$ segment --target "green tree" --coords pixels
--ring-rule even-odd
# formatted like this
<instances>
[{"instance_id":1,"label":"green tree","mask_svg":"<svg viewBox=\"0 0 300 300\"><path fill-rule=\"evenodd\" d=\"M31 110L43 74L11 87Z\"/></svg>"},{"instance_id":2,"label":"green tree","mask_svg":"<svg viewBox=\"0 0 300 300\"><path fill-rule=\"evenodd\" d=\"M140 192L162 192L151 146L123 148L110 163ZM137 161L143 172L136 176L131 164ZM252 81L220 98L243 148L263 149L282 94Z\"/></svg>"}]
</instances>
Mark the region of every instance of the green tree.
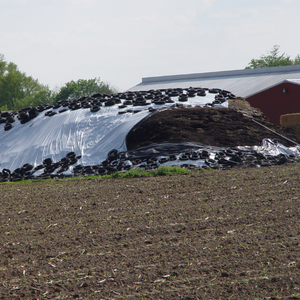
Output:
<instances>
[{"instance_id":1,"label":"green tree","mask_svg":"<svg viewBox=\"0 0 300 300\"><path fill-rule=\"evenodd\" d=\"M269 67L285 66L292 65L299 65L300 63L300 58L299 54L294 58L296 59L291 59L291 56L287 55L284 53L280 55L279 50L280 46L278 45L274 45L272 50L267 54L269 55L263 55L258 59L252 59L246 68L247 69L251 69Z\"/></svg>"},{"instance_id":2,"label":"green tree","mask_svg":"<svg viewBox=\"0 0 300 300\"><path fill-rule=\"evenodd\" d=\"M53 101L54 103L60 100L69 99L74 99L79 98L85 96L90 96L95 93L112 94L118 92L115 88L110 86L109 84L105 83L98 78L93 78L95 79L87 79L89 80L80 79L76 81L71 81L62 86L55 96L53 97Z\"/></svg>"},{"instance_id":3,"label":"green tree","mask_svg":"<svg viewBox=\"0 0 300 300\"><path fill-rule=\"evenodd\" d=\"M6 62L3 54L0 54L0 76L3 76L5 72L7 63Z\"/></svg>"},{"instance_id":4,"label":"green tree","mask_svg":"<svg viewBox=\"0 0 300 300\"><path fill-rule=\"evenodd\" d=\"M51 92L48 86L43 85L39 84L38 80L34 79L22 72L18 69L17 65L11 62L6 62L3 55L0 55L0 107L7 107L8 110L14 110L19 109L23 107L31 105L35 105L45 103L51 101Z\"/></svg>"}]
</instances>

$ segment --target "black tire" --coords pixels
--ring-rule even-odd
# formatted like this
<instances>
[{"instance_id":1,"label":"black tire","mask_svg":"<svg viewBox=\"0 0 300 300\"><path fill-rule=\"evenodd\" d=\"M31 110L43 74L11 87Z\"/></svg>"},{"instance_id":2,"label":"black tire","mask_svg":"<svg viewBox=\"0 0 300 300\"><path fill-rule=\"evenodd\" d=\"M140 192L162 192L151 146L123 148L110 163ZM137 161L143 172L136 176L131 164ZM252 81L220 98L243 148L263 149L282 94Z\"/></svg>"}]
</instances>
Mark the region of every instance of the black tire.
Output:
<instances>
[{"instance_id":1,"label":"black tire","mask_svg":"<svg viewBox=\"0 0 300 300\"><path fill-rule=\"evenodd\" d=\"M10 113L8 112L3 112L2 114L1 112L1 117L6 118L10 116Z\"/></svg>"},{"instance_id":2,"label":"black tire","mask_svg":"<svg viewBox=\"0 0 300 300\"><path fill-rule=\"evenodd\" d=\"M181 94L177 91L173 91L167 94L171 97L176 97L180 95Z\"/></svg>"},{"instance_id":3,"label":"black tire","mask_svg":"<svg viewBox=\"0 0 300 300\"><path fill-rule=\"evenodd\" d=\"M39 165L35 167L34 170L36 171L44 168L46 166L42 165Z\"/></svg>"},{"instance_id":4,"label":"black tire","mask_svg":"<svg viewBox=\"0 0 300 300\"><path fill-rule=\"evenodd\" d=\"M159 105L163 105L167 103L164 101L155 101L154 104Z\"/></svg>"},{"instance_id":5,"label":"black tire","mask_svg":"<svg viewBox=\"0 0 300 300\"><path fill-rule=\"evenodd\" d=\"M107 167L109 165L109 161L108 160L104 160L101 164L100 166L103 167Z\"/></svg>"},{"instance_id":6,"label":"black tire","mask_svg":"<svg viewBox=\"0 0 300 300\"><path fill-rule=\"evenodd\" d=\"M8 131L9 130L13 127L11 123L9 123L4 126L4 131Z\"/></svg>"},{"instance_id":7,"label":"black tire","mask_svg":"<svg viewBox=\"0 0 300 300\"><path fill-rule=\"evenodd\" d=\"M111 98L112 99L109 101L114 101L116 105L117 104L120 104L121 102L122 101L118 98Z\"/></svg>"},{"instance_id":8,"label":"black tire","mask_svg":"<svg viewBox=\"0 0 300 300\"><path fill-rule=\"evenodd\" d=\"M117 166L119 163L120 162L116 159L117 160L114 160L110 162L110 166L117 167Z\"/></svg>"},{"instance_id":9,"label":"black tire","mask_svg":"<svg viewBox=\"0 0 300 300\"><path fill-rule=\"evenodd\" d=\"M30 121L30 119L28 115L27 114L22 118L20 119L20 123L23 124L28 123L26 122Z\"/></svg>"},{"instance_id":10,"label":"black tire","mask_svg":"<svg viewBox=\"0 0 300 300\"><path fill-rule=\"evenodd\" d=\"M20 168L23 169L25 172L30 171L34 168L33 165L26 163L28 164L25 164Z\"/></svg>"},{"instance_id":11,"label":"black tire","mask_svg":"<svg viewBox=\"0 0 300 300\"><path fill-rule=\"evenodd\" d=\"M96 105L95 105L91 107L90 110L92 112L96 112L100 110L100 107Z\"/></svg>"},{"instance_id":12,"label":"black tire","mask_svg":"<svg viewBox=\"0 0 300 300\"><path fill-rule=\"evenodd\" d=\"M206 94L205 90L201 90L197 92L197 95L201 97L207 96L206 95Z\"/></svg>"},{"instance_id":13,"label":"black tire","mask_svg":"<svg viewBox=\"0 0 300 300\"><path fill-rule=\"evenodd\" d=\"M222 90L214 88L213 88L211 89L209 89L209 93L217 94L218 93Z\"/></svg>"},{"instance_id":14,"label":"black tire","mask_svg":"<svg viewBox=\"0 0 300 300\"><path fill-rule=\"evenodd\" d=\"M55 173L60 174L67 171L69 168L68 166L63 166L65 167L62 167Z\"/></svg>"},{"instance_id":15,"label":"black tire","mask_svg":"<svg viewBox=\"0 0 300 300\"><path fill-rule=\"evenodd\" d=\"M68 101L64 101L66 102L62 102L61 106L65 108L66 107L68 107L69 103Z\"/></svg>"},{"instance_id":16,"label":"black tire","mask_svg":"<svg viewBox=\"0 0 300 300\"><path fill-rule=\"evenodd\" d=\"M71 159L75 158L76 156L75 152L69 152L66 156L66 158Z\"/></svg>"},{"instance_id":17,"label":"black tire","mask_svg":"<svg viewBox=\"0 0 300 300\"><path fill-rule=\"evenodd\" d=\"M234 94L230 93L226 96L230 99L236 99L236 96Z\"/></svg>"},{"instance_id":18,"label":"black tire","mask_svg":"<svg viewBox=\"0 0 300 300\"><path fill-rule=\"evenodd\" d=\"M208 151L204 150L202 150L200 154L201 159L205 159L209 158L210 154Z\"/></svg>"},{"instance_id":19,"label":"black tire","mask_svg":"<svg viewBox=\"0 0 300 300\"><path fill-rule=\"evenodd\" d=\"M205 158L205 164L206 164L211 167L211 165L213 165L217 164L217 161L216 160L207 158L206 160Z\"/></svg>"},{"instance_id":20,"label":"black tire","mask_svg":"<svg viewBox=\"0 0 300 300\"><path fill-rule=\"evenodd\" d=\"M157 161L161 164L168 162L170 159L168 157L164 157L162 158Z\"/></svg>"},{"instance_id":21,"label":"black tire","mask_svg":"<svg viewBox=\"0 0 300 300\"><path fill-rule=\"evenodd\" d=\"M64 108L62 109L57 112L62 113L68 111L68 109L66 108Z\"/></svg>"},{"instance_id":22,"label":"black tire","mask_svg":"<svg viewBox=\"0 0 300 300\"><path fill-rule=\"evenodd\" d=\"M6 118L6 123L14 123L15 121L14 117L12 116L10 116Z\"/></svg>"},{"instance_id":23,"label":"black tire","mask_svg":"<svg viewBox=\"0 0 300 300\"><path fill-rule=\"evenodd\" d=\"M54 172L56 168L53 166L53 164L49 165L47 165L44 170L45 173L49 173L49 174Z\"/></svg>"},{"instance_id":24,"label":"black tire","mask_svg":"<svg viewBox=\"0 0 300 300\"><path fill-rule=\"evenodd\" d=\"M54 104L53 108L56 109L62 106L61 105L60 103L55 103L57 104Z\"/></svg>"},{"instance_id":25,"label":"black tire","mask_svg":"<svg viewBox=\"0 0 300 300\"><path fill-rule=\"evenodd\" d=\"M179 156L179 160L183 161L188 160L189 160L189 156L185 154L183 154Z\"/></svg>"},{"instance_id":26,"label":"black tire","mask_svg":"<svg viewBox=\"0 0 300 300\"><path fill-rule=\"evenodd\" d=\"M12 172L8 169L3 169L2 171L2 175L5 177L10 177L11 173Z\"/></svg>"},{"instance_id":27,"label":"black tire","mask_svg":"<svg viewBox=\"0 0 300 300\"><path fill-rule=\"evenodd\" d=\"M190 155L190 159L193 160L199 160L200 158L198 154L196 153L194 153Z\"/></svg>"},{"instance_id":28,"label":"black tire","mask_svg":"<svg viewBox=\"0 0 300 300\"><path fill-rule=\"evenodd\" d=\"M37 117L39 113L36 109L32 109L28 112L30 119L33 119Z\"/></svg>"},{"instance_id":29,"label":"black tire","mask_svg":"<svg viewBox=\"0 0 300 300\"><path fill-rule=\"evenodd\" d=\"M114 149L113 149L109 151L107 155L107 157L116 157L118 153L118 150Z\"/></svg>"},{"instance_id":30,"label":"black tire","mask_svg":"<svg viewBox=\"0 0 300 300\"><path fill-rule=\"evenodd\" d=\"M92 104L90 103L86 103L82 104L82 106L83 109L91 108L92 106Z\"/></svg>"},{"instance_id":31,"label":"black tire","mask_svg":"<svg viewBox=\"0 0 300 300\"><path fill-rule=\"evenodd\" d=\"M78 162L78 159L76 157L71 159L69 164L72 165Z\"/></svg>"},{"instance_id":32,"label":"black tire","mask_svg":"<svg viewBox=\"0 0 300 300\"><path fill-rule=\"evenodd\" d=\"M22 172L21 168L19 168L15 169L12 173L13 174L22 174Z\"/></svg>"},{"instance_id":33,"label":"black tire","mask_svg":"<svg viewBox=\"0 0 300 300\"><path fill-rule=\"evenodd\" d=\"M145 99L150 100L154 99L153 98L153 95L151 94L149 94L145 96Z\"/></svg>"},{"instance_id":34,"label":"black tire","mask_svg":"<svg viewBox=\"0 0 300 300\"><path fill-rule=\"evenodd\" d=\"M225 149L224 153L225 153L226 156L230 156L230 157L235 155L237 153L230 149ZM263 158L265 158L264 155Z\"/></svg>"},{"instance_id":35,"label":"black tire","mask_svg":"<svg viewBox=\"0 0 300 300\"><path fill-rule=\"evenodd\" d=\"M79 173L83 171L84 167L82 165L78 165L74 167L73 170L74 173Z\"/></svg>"},{"instance_id":36,"label":"black tire","mask_svg":"<svg viewBox=\"0 0 300 300\"><path fill-rule=\"evenodd\" d=\"M102 106L102 103L99 101L94 100L93 102L92 100L91 104L90 102L91 106L96 105L100 107Z\"/></svg>"},{"instance_id":37,"label":"black tire","mask_svg":"<svg viewBox=\"0 0 300 300\"><path fill-rule=\"evenodd\" d=\"M125 151L123 152L119 152L118 154L118 158L123 161L124 159L125 161L128 157L128 153Z\"/></svg>"},{"instance_id":38,"label":"black tire","mask_svg":"<svg viewBox=\"0 0 300 300\"><path fill-rule=\"evenodd\" d=\"M193 92L189 93L188 92L188 97L191 98L196 96L196 93L195 92L191 93Z\"/></svg>"},{"instance_id":39,"label":"black tire","mask_svg":"<svg viewBox=\"0 0 300 300\"><path fill-rule=\"evenodd\" d=\"M39 112L43 112L45 110L45 106L41 105L37 106L37 111Z\"/></svg>"},{"instance_id":40,"label":"black tire","mask_svg":"<svg viewBox=\"0 0 300 300\"><path fill-rule=\"evenodd\" d=\"M79 103L75 103L77 104L73 104L69 105L69 108L72 110L77 110L81 108L81 104Z\"/></svg>"},{"instance_id":41,"label":"black tire","mask_svg":"<svg viewBox=\"0 0 300 300\"><path fill-rule=\"evenodd\" d=\"M99 168L97 171L97 173L101 176L103 176L107 174L107 170L104 168Z\"/></svg>"},{"instance_id":42,"label":"black tire","mask_svg":"<svg viewBox=\"0 0 300 300\"><path fill-rule=\"evenodd\" d=\"M175 103L175 101L171 99L169 99L165 101L167 102L165 103Z\"/></svg>"},{"instance_id":43,"label":"black tire","mask_svg":"<svg viewBox=\"0 0 300 300\"><path fill-rule=\"evenodd\" d=\"M115 101L110 99L111 100L109 100L105 102L105 106L111 106L115 105Z\"/></svg>"},{"instance_id":44,"label":"black tire","mask_svg":"<svg viewBox=\"0 0 300 300\"><path fill-rule=\"evenodd\" d=\"M169 158L170 161L174 161L178 159L177 158L176 155L170 155Z\"/></svg>"},{"instance_id":45,"label":"black tire","mask_svg":"<svg viewBox=\"0 0 300 300\"><path fill-rule=\"evenodd\" d=\"M91 96L93 98L102 98L103 96L103 94L101 93L96 93Z\"/></svg>"},{"instance_id":46,"label":"black tire","mask_svg":"<svg viewBox=\"0 0 300 300\"><path fill-rule=\"evenodd\" d=\"M184 102L188 101L188 97L181 97L177 100L180 102Z\"/></svg>"},{"instance_id":47,"label":"black tire","mask_svg":"<svg viewBox=\"0 0 300 300\"><path fill-rule=\"evenodd\" d=\"M231 157L230 160L232 161L239 162L237 163L242 162L243 162L243 158L238 155L235 155Z\"/></svg>"},{"instance_id":48,"label":"black tire","mask_svg":"<svg viewBox=\"0 0 300 300\"><path fill-rule=\"evenodd\" d=\"M47 115L47 116L51 117L57 114L58 113L54 111L50 111ZM46 113L45 114L46 116Z\"/></svg>"},{"instance_id":49,"label":"black tire","mask_svg":"<svg viewBox=\"0 0 300 300\"><path fill-rule=\"evenodd\" d=\"M52 162L52 158L48 158L44 160L43 161L43 165L46 166L50 165L54 162Z\"/></svg>"}]
</instances>

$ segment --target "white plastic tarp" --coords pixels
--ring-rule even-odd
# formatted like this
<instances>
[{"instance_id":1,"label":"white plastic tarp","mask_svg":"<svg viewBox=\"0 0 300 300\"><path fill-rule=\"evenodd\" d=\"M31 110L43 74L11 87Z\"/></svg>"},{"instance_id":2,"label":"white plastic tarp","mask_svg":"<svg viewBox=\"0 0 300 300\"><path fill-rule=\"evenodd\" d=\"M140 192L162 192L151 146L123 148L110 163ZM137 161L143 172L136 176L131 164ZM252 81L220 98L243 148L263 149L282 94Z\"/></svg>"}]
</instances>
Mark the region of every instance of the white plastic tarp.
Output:
<instances>
[{"instance_id":1,"label":"white plastic tarp","mask_svg":"<svg viewBox=\"0 0 300 300\"><path fill-rule=\"evenodd\" d=\"M121 109L116 105L110 107L102 106L98 112L92 112L88 109L69 110L65 112L57 114L51 117L45 115L45 111L41 113L35 118L22 125L17 119L13 124L13 128L4 132L4 124L0 124L0 169L8 169L13 170L20 167L26 163L29 163L35 166L41 164L44 159L51 158L54 162L58 161L71 151L82 157L77 164L88 165L95 165L99 164L106 159L107 153L112 149L116 149L119 151L126 151L125 139L127 134L133 126L150 114L148 109L150 106L156 109L166 108L175 104L170 103L163 105L152 104L148 106L127 107L136 110L141 110L137 113L133 113L117 114ZM205 97L196 96L188 99L183 105L198 106L203 106L214 101L216 95L207 93ZM226 101L219 107L228 107L228 102ZM178 103L183 103L178 101L178 97L171 98ZM57 109L53 111L58 111L61 109Z\"/></svg>"}]
</instances>

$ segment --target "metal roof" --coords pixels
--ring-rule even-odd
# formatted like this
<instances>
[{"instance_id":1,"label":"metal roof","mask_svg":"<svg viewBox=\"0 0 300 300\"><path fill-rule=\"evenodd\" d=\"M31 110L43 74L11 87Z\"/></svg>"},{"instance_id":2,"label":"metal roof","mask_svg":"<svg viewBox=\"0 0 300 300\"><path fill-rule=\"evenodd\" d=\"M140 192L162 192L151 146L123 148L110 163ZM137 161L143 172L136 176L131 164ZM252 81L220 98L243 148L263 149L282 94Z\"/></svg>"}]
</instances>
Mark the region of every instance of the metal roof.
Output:
<instances>
[{"instance_id":1,"label":"metal roof","mask_svg":"<svg viewBox=\"0 0 300 300\"><path fill-rule=\"evenodd\" d=\"M287 82L300 85L300 79L288 79L284 82Z\"/></svg>"},{"instance_id":2,"label":"metal roof","mask_svg":"<svg viewBox=\"0 0 300 300\"><path fill-rule=\"evenodd\" d=\"M142 82L139 84L129 89L129 91L135 91L170 88L186 88L190 87L217 88L227 90L231 92L237 96L246 98L259 92L283 82L288 79L294 83L298 83L300 79L300 65L291 65L293 66L275 67L253 69L249 69L226 71L217 72L199 73L177 75L150 77L142 78Z\"/></svg>"}]
</instances>

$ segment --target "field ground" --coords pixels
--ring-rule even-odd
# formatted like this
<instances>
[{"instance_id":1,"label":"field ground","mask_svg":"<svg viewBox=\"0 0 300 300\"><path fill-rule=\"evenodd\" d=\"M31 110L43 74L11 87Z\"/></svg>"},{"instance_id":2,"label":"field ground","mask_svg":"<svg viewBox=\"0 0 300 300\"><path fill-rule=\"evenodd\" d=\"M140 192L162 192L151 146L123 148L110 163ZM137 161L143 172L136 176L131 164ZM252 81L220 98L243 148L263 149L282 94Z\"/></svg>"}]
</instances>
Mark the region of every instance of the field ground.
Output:
<instances>
[{"instance_id":1,"label":"field ground","mask_svg":"<svg viewBox=\"0 0 300 300\"><path fill-rule=\"evenodd\" d=\"M300 299L300 218L299 163L273 167L253 168L189 173L185 175L175 175L118 179L88 179L64 180L10 184L6 183L0 185L1 200L0 213L0 298L5 299L225 299Z\"/></svg>"}]
</instances>

